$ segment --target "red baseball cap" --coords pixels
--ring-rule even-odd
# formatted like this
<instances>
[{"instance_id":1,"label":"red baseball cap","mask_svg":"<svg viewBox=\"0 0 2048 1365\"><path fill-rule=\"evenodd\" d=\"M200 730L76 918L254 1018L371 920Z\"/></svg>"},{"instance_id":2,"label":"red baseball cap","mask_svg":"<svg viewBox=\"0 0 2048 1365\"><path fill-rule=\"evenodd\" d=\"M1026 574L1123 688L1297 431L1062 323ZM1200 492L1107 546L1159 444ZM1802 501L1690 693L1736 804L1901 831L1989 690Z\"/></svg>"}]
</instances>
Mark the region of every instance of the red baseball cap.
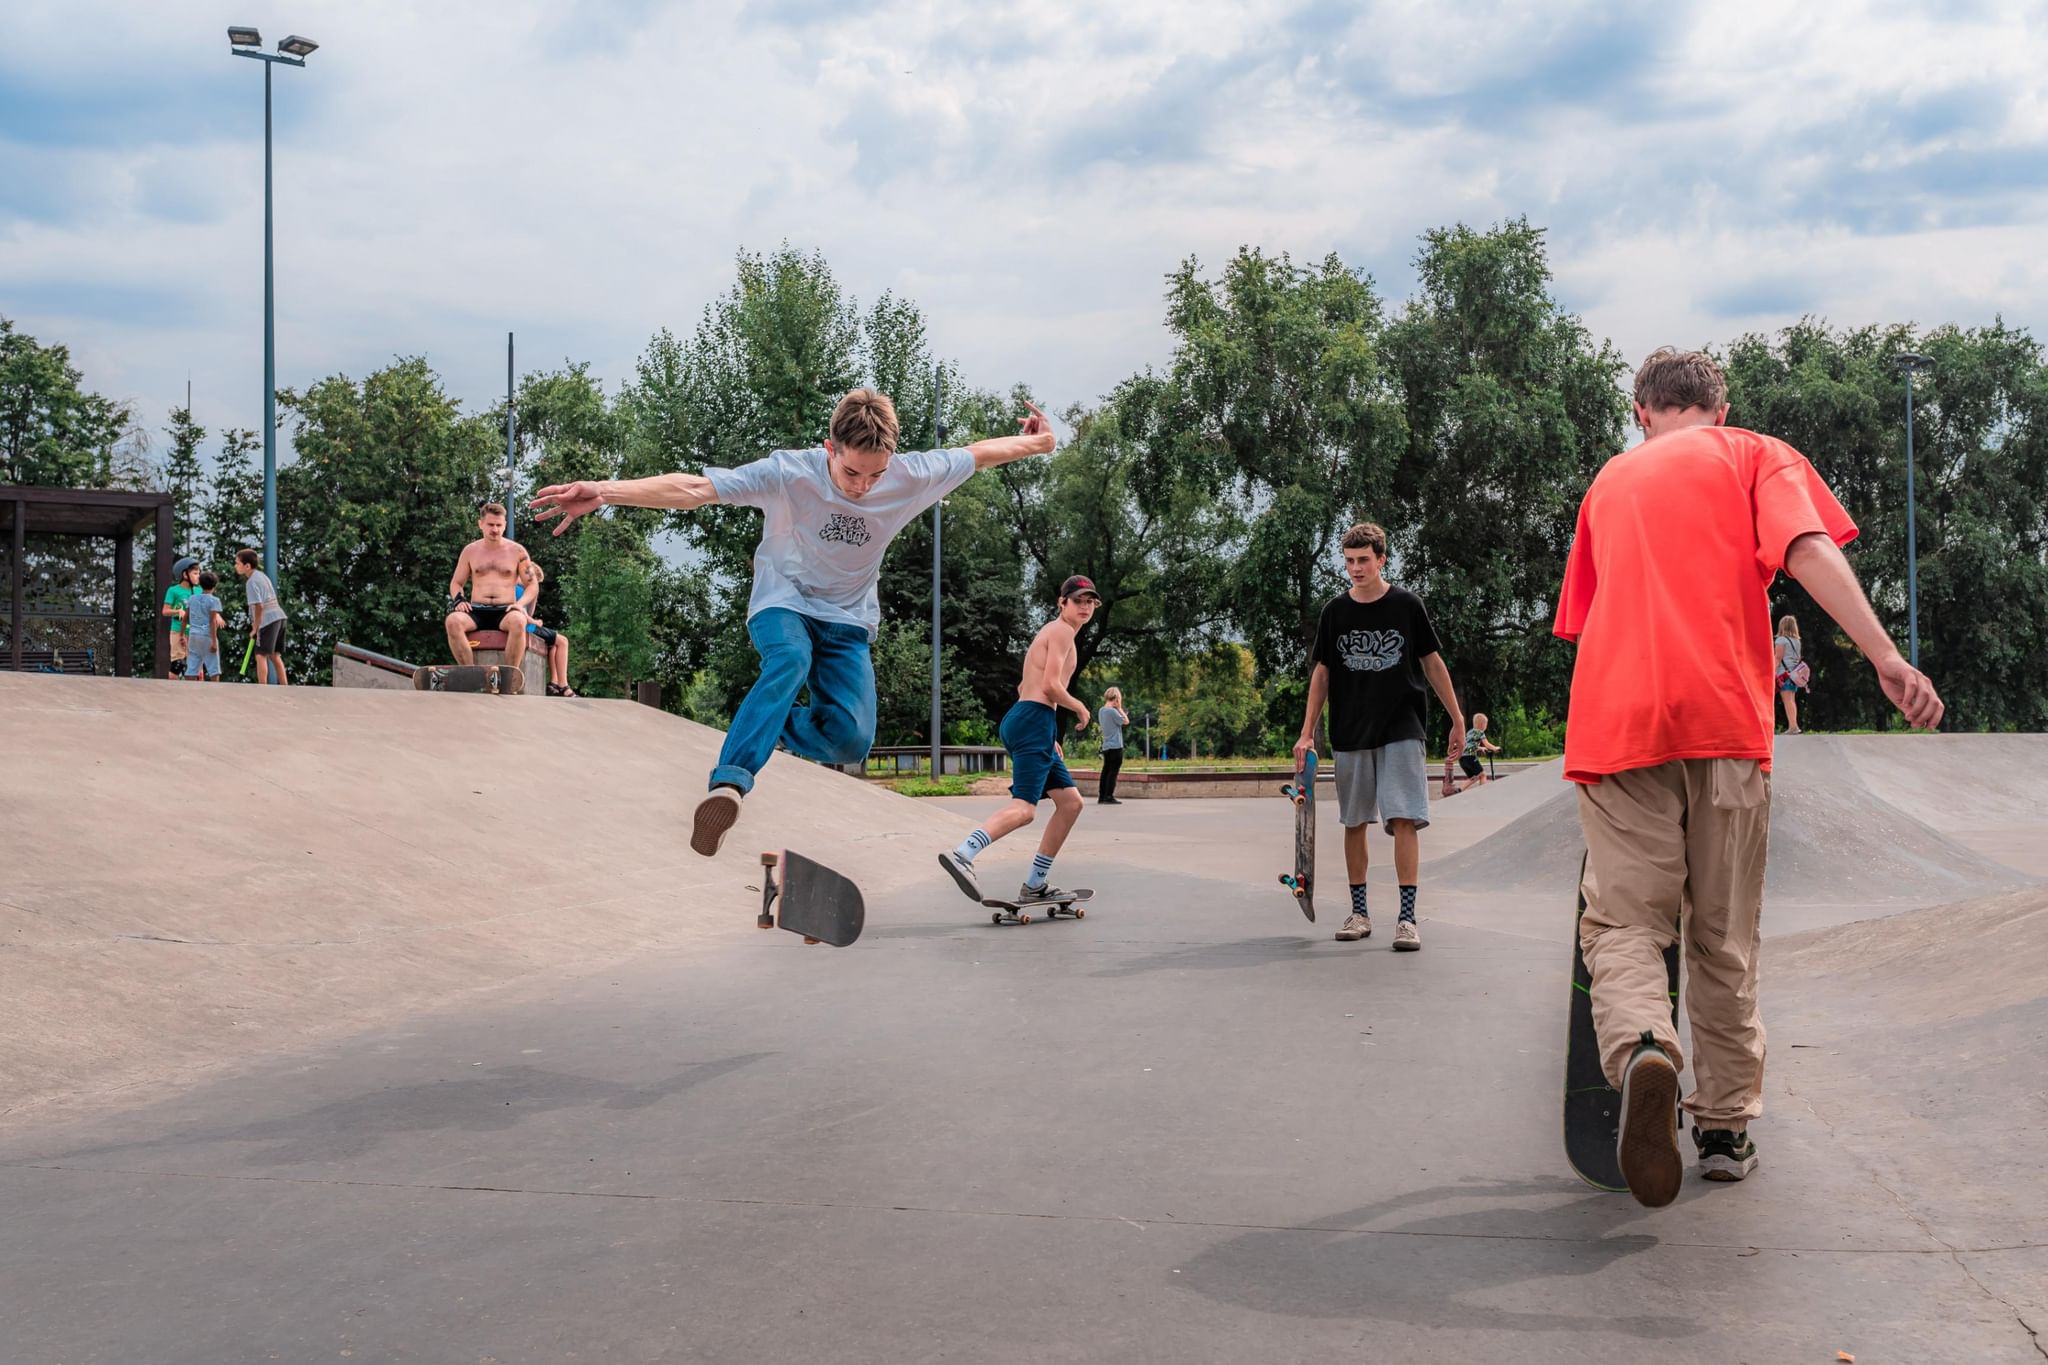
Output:
<instances>
[{"instance_id":1,"label":"red baseball cap","mask_svg":"<svg viewBox=\"0 0 2048 1365\"><path fill-rule=\"evenodd\" d=\"M1092 580L1083 575L1074 575L1065 580L1061 587L1059 594L1060 599L1083 597L1091 597L1100 603L1101 597Z\"/></svg>"}]
</instances>

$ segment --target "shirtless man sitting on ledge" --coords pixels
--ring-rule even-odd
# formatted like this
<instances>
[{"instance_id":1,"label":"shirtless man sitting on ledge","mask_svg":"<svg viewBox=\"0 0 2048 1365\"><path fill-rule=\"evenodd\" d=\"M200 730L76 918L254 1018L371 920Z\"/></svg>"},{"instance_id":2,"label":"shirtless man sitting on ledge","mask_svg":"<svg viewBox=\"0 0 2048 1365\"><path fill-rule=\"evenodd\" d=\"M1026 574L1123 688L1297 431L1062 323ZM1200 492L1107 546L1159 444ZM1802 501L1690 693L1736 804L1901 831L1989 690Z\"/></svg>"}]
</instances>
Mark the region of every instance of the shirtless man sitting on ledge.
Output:
<instances>
[{"instance_id":1,"label":"shirtless man sitting on ledge","mask_svg":"<svg viewBox=\"0 0 2048 1365\"><path fill-rule=\"evenodd\" d=\"M464 666L475 662L469 636L476 630L498 630L506 633L505 663L519 668L527 647L527 615L515 605L518 570L529 555L517 543L505 538L506 514L504 506L492 501L481 508L478 526L482 536L463 549L449 586L448 611L444 624L454 662ZM469 587L468 600L463 599L465 584Z\"/></svg>"}]
</instances>

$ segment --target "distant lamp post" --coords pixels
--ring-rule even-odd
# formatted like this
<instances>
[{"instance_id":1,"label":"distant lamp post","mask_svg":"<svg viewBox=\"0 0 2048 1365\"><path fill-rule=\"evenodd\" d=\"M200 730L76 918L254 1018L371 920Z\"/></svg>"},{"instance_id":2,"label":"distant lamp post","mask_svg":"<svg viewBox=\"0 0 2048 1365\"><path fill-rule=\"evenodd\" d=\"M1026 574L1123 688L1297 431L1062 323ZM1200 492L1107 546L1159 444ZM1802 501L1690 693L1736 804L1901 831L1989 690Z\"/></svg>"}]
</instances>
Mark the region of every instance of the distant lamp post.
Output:
<instances>
[{"instance_id":1,"label":"distant lamp post","mask_svg":"<svg viewBox=\"0 0 2048 1365\"><path fill-rule=\"evenodd\" d=\"M232 26L227 30L232 54L264 62L265 191L264 204L264 417L263 548L265 571L274 583L277 578L276 478L272 170L272 67L277 64L304 67L306 57L320 46L304 36L292 35L279 42L277 54L261 52L261 36L254 27Z\"/></svg>"},{"instance_id":2,"label":"distant lamp post","mask_svg":"<svg viewBox=\"0 0 2048 1365\"><path fill-rule=\"evenodd\" d=\"M1917 669L1919 665L1916 510L1915 458L1914 447L1914 379L1916 374L1933 370L1935 362L1928 356L1908 352L1894 356L1894 362L1906 377L1906 424L1907 450L1906 454L1909 627L1909 662Z\"/></svg>"}]
</instances>

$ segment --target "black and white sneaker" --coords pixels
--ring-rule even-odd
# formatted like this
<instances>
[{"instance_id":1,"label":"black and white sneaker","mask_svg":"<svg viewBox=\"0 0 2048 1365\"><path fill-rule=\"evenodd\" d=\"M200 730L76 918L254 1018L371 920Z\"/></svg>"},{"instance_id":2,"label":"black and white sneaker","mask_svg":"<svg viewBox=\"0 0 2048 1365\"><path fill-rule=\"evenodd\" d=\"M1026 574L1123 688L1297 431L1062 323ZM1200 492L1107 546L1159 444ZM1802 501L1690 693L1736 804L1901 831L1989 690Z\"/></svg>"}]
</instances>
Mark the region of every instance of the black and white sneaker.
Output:
<instances>
[{"instance_id":1,"label":"black and white sneaker","mask_svg":"<svg viewBox=\"0 0 2048 1365\"><path fill-rule=\"evenodd\" d=\"M1725 1129L1702 1129L1696 1126L1691 1131L1698 1153L1701 1173L1704 1179L1727 1182L1740 1181L1755 1169L1758 1163L1757 1149L1745 1131L1741 1132Z\"/></svg>"},{"instance_id":2,"label":"black and white sneaker","mask_svg":"<svg viewBox=\"0 0 2048 1365\"><path fill-rule=\"evenodd\" d=\"M1035 886L1026 883L1021 885L1016 897L1016 902L1021 905L1058 902L1068 894L1050 884Z\"/></svg>"},{"instance_id":3,"label":"black and white sneaker","mask_svg":"<svg viewBox=\"0 0 2048 1365\"><path fill-rule=\"evenodd\" d=\"M957 849L940 854L938 858L939 863L950 875L963 892L978 903L983 897L972 864L958 854Z\"/></svg>"}]
</instances>

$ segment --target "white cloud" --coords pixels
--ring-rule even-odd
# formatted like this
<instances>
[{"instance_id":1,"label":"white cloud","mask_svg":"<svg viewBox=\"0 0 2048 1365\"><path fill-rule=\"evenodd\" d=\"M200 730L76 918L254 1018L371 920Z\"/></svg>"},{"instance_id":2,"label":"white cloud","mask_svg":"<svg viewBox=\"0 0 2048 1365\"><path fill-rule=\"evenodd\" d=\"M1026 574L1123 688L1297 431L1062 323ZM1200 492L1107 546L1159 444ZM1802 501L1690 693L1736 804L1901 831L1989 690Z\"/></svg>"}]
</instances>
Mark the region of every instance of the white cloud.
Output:
<instances>
[{"instance_id":1,"label":"white cloud","mask_svg":"<svg viewBox=\"0 0 2048 1365\"><path fill-rule=\"evenodd\" d=\"M932 2L732 5L250 2L236 12L275 39L297 27L324 43L305 70L278 71L279 381L290 385L424 353L466 403L487 406L503 386L503 333L518 331L523 369L583 358L616 385L656 327L687 331L728 281L736 248L818 247L862 299L893 289L925 307L935 346L990 388L1026 380L1055 403L1092 399L1169 351L1160 321L1164 274L1189 253L1215 264L1245 242L1311 259L1337 248L1399 299L1423 230L1522 215L1547 228L1562 297L1631 357L1666 340L1719 340L1818 311L1841 323L2030 321L2048 304L2037 244L2048 199L2048 107L2033 84L2048 43L2020 6L1694 6L1644 20L1601 6L1496 5L1451 19L1423 4L941 5ZM0 17L0 309L42 339L68 342L95 388L135 400L155 424L194 375L202 422L252 424L260 411L261 71L227 55L219 11L138 2L11 5Z\"/></svg>"}]
</instances>

